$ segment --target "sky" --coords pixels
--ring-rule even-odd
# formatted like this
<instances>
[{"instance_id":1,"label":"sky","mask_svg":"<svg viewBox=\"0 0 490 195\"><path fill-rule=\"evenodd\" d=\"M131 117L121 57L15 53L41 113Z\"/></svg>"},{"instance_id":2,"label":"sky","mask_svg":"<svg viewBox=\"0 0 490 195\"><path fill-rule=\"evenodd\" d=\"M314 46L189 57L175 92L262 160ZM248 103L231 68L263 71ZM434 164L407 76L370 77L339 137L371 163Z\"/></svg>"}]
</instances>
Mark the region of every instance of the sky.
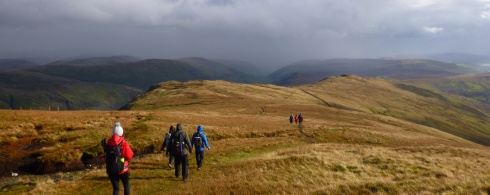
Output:
<instances>
[{"instance_id":1,"label":"sky","mask_svg":"<svg viewBox=\"0 0 490 195\"><path fill-rule=\"evenodd\" d=\"M302 60L340 58L371 58L414 55L447 52L462 52L483 55L490 55L490 0L0 0L0 58L67 58L77 56L104 56L127 55L145 59L153 58L168 59L187 57L202 57L210 59L226 59L246 61L260 66L275 66L289 64Z\"/></svg>"}]
</instances>

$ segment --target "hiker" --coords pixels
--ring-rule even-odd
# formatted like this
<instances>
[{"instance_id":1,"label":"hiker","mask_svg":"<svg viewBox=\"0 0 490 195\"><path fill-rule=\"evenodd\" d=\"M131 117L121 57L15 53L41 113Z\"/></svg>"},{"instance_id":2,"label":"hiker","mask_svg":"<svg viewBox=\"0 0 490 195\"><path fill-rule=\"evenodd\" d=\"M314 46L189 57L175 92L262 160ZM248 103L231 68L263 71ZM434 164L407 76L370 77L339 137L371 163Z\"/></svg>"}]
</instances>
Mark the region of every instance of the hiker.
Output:
<instances>
[{"instance_id":1,"label":"hiker","mask_svg":"<svg viewBox=\"0 0 490 195\"><path fill-rule=\"evenodd\" d=\"M200 125L197 128L197 132L193 134L191 141L191 146L194 146L195 148L195 153L197 165L197 170L201 170L203 161L204 159L204 147L206 147L208 151L209 149L210 151L210 147L208 143L208 138L207 140L206 134L203 133L204 129L204 127Z\"/></svg>"},{"instance_id":2,"label":"hiker","mask_svg":"<svg viewBox=\"0 0 490 195\"><path fill-rule=\"evenodd\" d=\"M289 118L290 123L291 125L294 119L294 117L292 113Z\"/></svg>"},{"instance_id":3,"label":"hiker","mask_svg":"<svg viewBox=\"0 0 490 195\"><path fill-rule=\"evenodd\" d=\"M112 131L113 135L107 142L105 146L106 170L111 182L113 189L113 195L119 194L119 180L121 180L124 188L124 195L130 195L130 188L129 179L130 175L129 170L129 164L134 154L132 150L129 145L122 136L123 134L123 129L120 123L116 122L114 126Z\"/></svg>"},{"instance_id":4,"label":"hiker","mask_svg":"<svg viewBox=\"0 0 490 195\"><path fill-rule=\"evenodd\" d=\"M298 115L295 115L295 123L298 124L298 119L299 121Z\"/></svg>"},{"instance_id":5,"label":"hiker","mask_svg":"<svg viewBox=\"0 0 490 195\"><path fill-rule=\"evenodd\" d=\"M298 117L299 123L299 125L302 125L303 120L303 116L301 112Z\"/></svg>"},{"instance_id":6,"label":"hiker","mask_svg":"<svg viewBox=\"0 0 490 195\"><path fill-rule=\"evenodd\" d=\"M178 123L176 127L176 132L172 134L170 139L170 143L167 149L168 150L170 150L175 159L174 160L175 176L179 178L180 167L182 164L182 176L184 182L188 179L188 164L189 166L188 158L188 154L193 152L192 151L191 144L189 138L185 132L183 131L183 127L181 123Z\"/></svg>"},{"instance_id":7,"label":"hiker","mask_svg":"<svg viewBox=\"0 0 490 195\"><path fill-rule=\"evenodd\" d=\"M172 124L169 129L169 132L167 133L166 134L162 145L160 151L164 151L169 146L170 142L171 135L175 132L175 128ZM167 149L165 152L165 156L170 158L169 159L168 165L171 169L172 168L172 164L174 161L174 156L169 154L172 152L171 151Z\"/></svg>"}]
</instances>

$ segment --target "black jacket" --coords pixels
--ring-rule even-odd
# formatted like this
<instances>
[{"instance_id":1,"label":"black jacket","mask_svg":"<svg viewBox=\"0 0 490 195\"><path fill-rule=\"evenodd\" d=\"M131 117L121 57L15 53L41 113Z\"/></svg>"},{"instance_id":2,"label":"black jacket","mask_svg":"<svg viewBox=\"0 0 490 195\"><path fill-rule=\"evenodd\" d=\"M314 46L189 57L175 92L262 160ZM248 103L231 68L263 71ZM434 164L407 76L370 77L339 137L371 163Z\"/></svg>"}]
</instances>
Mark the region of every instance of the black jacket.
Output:
<instances>
[{"instance_id":1,"label":"black jacket","mask_svg":"<svg viewBox=\"0 0 490 195\"><path fill-rule=\"evenodd\" d=\"M177 149L176 145L177 145L176 141L182 140L184 144L184 149L182 155L187 155L190 153L192 153L192 150L190 140L186 133L183 130L182 124L180 123L178 123L176 128L176 132L171 134L170 143L168 146L167 151L171 151L172 156L173 155L177 155L178 154L176 150Z\"/></svg>"}]
</instances>

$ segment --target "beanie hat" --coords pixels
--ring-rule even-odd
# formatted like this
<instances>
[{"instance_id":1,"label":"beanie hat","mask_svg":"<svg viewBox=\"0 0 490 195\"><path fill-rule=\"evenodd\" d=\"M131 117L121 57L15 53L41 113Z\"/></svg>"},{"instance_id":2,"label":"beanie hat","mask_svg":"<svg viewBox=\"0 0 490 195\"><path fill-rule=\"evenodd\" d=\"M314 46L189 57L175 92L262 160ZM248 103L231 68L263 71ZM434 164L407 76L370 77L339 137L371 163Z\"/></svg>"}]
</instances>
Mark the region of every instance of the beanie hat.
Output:
<instances>
[{"instance_id":1,"label":"beanie hat","mask_svg":"<svg viewBox=\"0 0 490 195\"><path fill-rule=\"evenodd\" d=\"M123 129L120 123L118 122L116 122L113 128L113 132L112 130L113 135L116 134L120 136L124 135L123 134Z\"/></svg>"}]
</instances>

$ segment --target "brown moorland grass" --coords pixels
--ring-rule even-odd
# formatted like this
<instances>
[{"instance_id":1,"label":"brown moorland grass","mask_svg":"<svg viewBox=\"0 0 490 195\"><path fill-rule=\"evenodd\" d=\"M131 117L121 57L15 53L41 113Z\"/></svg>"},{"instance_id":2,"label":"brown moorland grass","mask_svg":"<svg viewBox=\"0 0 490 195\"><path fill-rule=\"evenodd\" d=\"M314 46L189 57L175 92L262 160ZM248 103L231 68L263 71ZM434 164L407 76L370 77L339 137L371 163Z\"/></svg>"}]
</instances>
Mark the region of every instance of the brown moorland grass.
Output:
<instances>
[{"instance_id":1,"label":"brown moorland grass","mask_svg":"<svg viewBox=\"0 0 490 195\"><path fill-rule=\"evenodd\" d=\"M336 77L313 84L294 87L310 93L336 107L338 107L389 116L436 128L438 129L481 144L490 145L490 122L488 112L488 107L481 106L466 98L462 98L442 93L436 93L426 89L397 84L388 81L380 78L364 78L356 76L349 76L345 77Z\"/></svg>"},{"instance_id":2,"label":"brown moorland grass","mask_svg":"<svg viewBox=\"0 0 490 195\"><path fill-rule=\"evenodd\" d=\"M234 88L247 87L218 82L218 87L207 81L197 88L216 88L227 85L231 87L220 89L221 93L234 98L228 99L212 99L216 96L208 96L201 101L207 104L195 104L158 106L158 105L179 100L149 93L140 100L149 105L156 101L164 101L155 104L157 109L143 109L124 111L21 111L0 110L1 155L5 155L4 148L15 149L15 143L31 139L45 144L31 150L27 148L20 151L41 152L40 159L60 163L79 158L83 152L101 152L95 146L102 138L110 136L112 125L117 121L122 122L127 140L137 153L131 164L131 187L134 194L322 194L486 194L490 188L488 165L490 161L488 148L430 127L387 116L355 109L340 109L327 106L317 99L322 93L315 93L315 97L296 89L285 88L293 95L286 96L274 90L265 96L255 93L247 97L233 92ZM22 174L18 177L2 177L0 181L2 194L109 194L112 188L103 168L96 168L71 172L58 171L43 175ZM164 133L168 131L168 127L180 122L184 124L184 130L190 135L198 125L203 125L212 147L206 154L203 170L197 172L194 156L190 154L190 179L185 182L173 176L173 171L165 166L168 159L158 152ZM304 126L289 124L288 115L302 112L305 116ZM190 101L194 96L180 97L182 102ZM151 146L156 149L147 153L141 152ZM186 91L177 92L165 91L177 95ZM135 102L134 109L138 107L139 102ZM191 91L197 89L187 86Z\"/></svg>"}]
</instances>

